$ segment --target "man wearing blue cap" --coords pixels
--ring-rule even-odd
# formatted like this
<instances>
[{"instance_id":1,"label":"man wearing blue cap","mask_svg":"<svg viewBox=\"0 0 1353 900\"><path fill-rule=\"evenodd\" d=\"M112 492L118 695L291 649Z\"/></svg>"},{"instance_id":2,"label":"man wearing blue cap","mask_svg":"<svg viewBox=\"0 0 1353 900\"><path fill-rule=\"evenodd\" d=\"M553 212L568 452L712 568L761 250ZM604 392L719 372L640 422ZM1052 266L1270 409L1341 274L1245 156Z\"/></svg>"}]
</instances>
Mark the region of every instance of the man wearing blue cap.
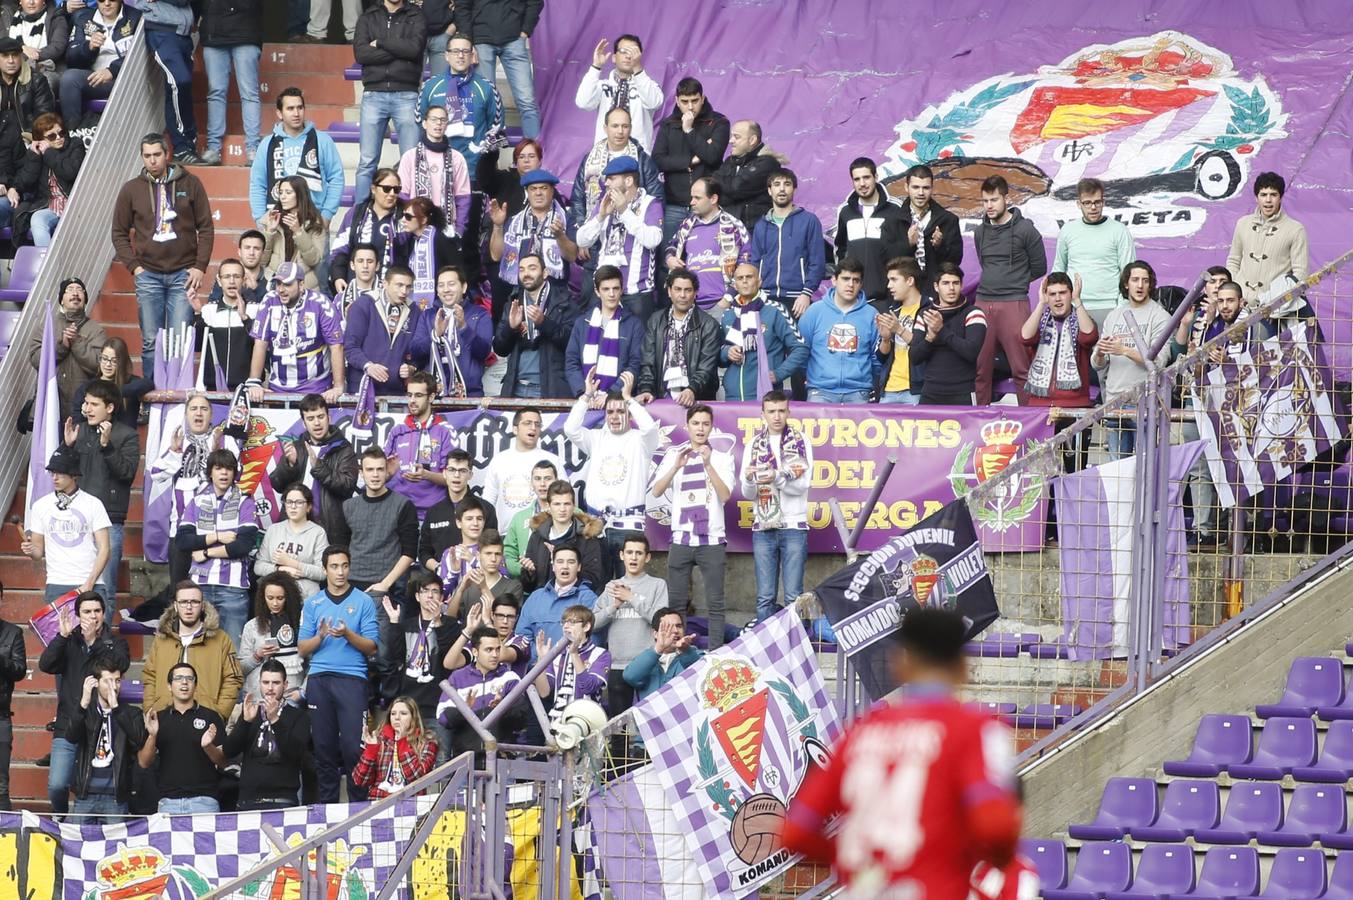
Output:
<instances>
[{"instance_id":1,"label":"man wearing blue cap","mask_svg":"<svg viewBox=\"0 0 1353 900\"><path fill-rule=\"evenodd\" d=\"M655 250L661 244L663 215L661 203L639 186L639 164L634 157L622 156L611 160L603 170L606 189L595 212L577 230L578 246L589 248L598 265L614 265L621 271L623 278L622 304L646 324L654 307L652 294L654 283Z\"/></svg>"},{"instance_id":2,"label":"man wearing blue cap","mask_svg":"<svg viewBox=\"0 0 1353 900\"><path fill-rule=\"evenodd\" d=\"M508 220L507 205L491 199L489 211L492 227L489 243L489 252L492 259L499 263L499 277L508 285L520 285L519 267L521 258L529 254L538 254L545 261L546 277L562 287L568 280L567 264L576 258L578 246L567 236L565 211L556 198L557 176L542 168L530 171L520 179L528 201L526 207Z\"/></svg>"}]
</instances>

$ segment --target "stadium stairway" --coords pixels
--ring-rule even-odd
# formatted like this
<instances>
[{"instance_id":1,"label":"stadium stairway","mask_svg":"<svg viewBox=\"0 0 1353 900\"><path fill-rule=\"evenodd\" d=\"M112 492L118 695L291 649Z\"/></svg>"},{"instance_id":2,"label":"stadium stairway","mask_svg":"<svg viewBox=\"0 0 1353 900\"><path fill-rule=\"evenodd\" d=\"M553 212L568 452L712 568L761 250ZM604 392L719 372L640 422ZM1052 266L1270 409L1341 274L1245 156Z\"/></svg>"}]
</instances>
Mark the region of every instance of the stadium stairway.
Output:
<instances>
[{"instance_id":1,"label":"stadium stairway","mask_svg":"<svg viewBox=\"0 0 1353 900\"><path fill-rule=\"evenodd\" d=\"M1209 642L1153 687L1028 765L1022 774L1026 800L1025 851L1043 871L1045 897L1162 896L1256 896L1283 897L1353 897L1353 844L1347 811L1353 764L1353 646L1335 623L1349 621L1353 580L1343 563L1216 642Z\"/></svg>"}]
</instances>

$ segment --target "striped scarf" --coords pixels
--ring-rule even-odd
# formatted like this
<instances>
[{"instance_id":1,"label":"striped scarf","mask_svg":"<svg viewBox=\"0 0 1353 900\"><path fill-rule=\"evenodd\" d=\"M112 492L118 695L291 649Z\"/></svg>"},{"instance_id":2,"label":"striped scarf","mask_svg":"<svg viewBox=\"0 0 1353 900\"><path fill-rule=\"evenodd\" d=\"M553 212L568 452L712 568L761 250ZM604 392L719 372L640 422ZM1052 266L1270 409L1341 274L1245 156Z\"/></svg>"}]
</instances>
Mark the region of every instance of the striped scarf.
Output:
<instances>
[{"instance_id":1,"label":"striped scarf","mask_svg":"<svg viewBox=\"0 0 1353 900\"><path fill-rule=\"evenodd\" d=\"M1026 384L1029 394L1038 397L1049 397L1053 383L1058 391L1078 391L1083 385L1077 363L1077 341L1079 333L1078 316L1074 310L1065 318L1058 320L1053 316L1050 309L1045 309L1039 324L1039 346L1029 366Z\"/></svg>"},{"instance_id":2,"label":"striped scarf","mask_svg":"<svg viewBox=\"0 0 1353 900\"><path fill-rule=\"evenodd\" d=\"M761 311L765 305L765 292L760 292L754 297L744 303L739 296L733 307L735 316L726 333L725 342L727 346L741 347L744 354L744 366L748 355L755 354L757 371L757 397L763 397L771 388L769 355L765 351L762 335Z\"/></svg>"},{"instance_id":3,"label":"striped scarf","mask_svg":"<svg viewBox=\"0 0 1353 900\"><path fill-rule=\"evenodd\" d=\"M711 489L703 460L694 445L687 443L691 453L675 480L674 489L680 502L676 504L676 517L673 530L685 532L698 540L700 536L708 533L709 523L708 494Z\"/></svg>"},{"instance_id":4,"label":"striped scarf","mask_svg":"<svg viewBox=\"0 0 1353 900\"><path fill-rule=\"evenodd\" d=\"M686 356L685 340L697 312L693 307L682 320L678 320L675 315L670 316L664 352L665 365L664 372L664 382L669 395L678 393L689 386L688 367Z\"/></svg>"},{"instance_id":5,"label":"striped scarf","mask_svg":"<svg viewBox=\"0 0 1353 900\"><path fill-rule=\"evenodd\" d=\"M466 387L464 377L460 367L458 358L461 348L458 330L454 321L454 312L446 306L439 306L431 331L432 338L430 360L432 372L438 384L439 397L466 397ZM444 319L448 320L445 333L439 337L436 329Z\"/></svg>"},{"instance_id":6,"label":"striped scarf","mask_svg":"<svg viewBox=\"0 0 1353 900\"><path fill-rule=\"evenodd\" d=\"M613 315L603 323L600 303L592 311L589 317L585 345L583 349L583 365L585 370L595 366L597 379L601 390L606 393L619 378L619 330L622 311L618 307Z\"/></svg>"},{"instance_id":7,"label":"striped scarf","mask_svg":"<svg viewBox=\"0 0 1353 900\"><path fill-rule=\"evenodd\" d=\"M431 199L432 179L429 152L442 154L443 177L442 196L437 204L445 218L444 234L455 236L455 202L452 165L452 157L448 154L449 144L445 139L439 142L433 142L424 134L415 148L414 187L414 196Z\"/></svg>"},{"instance_id":8,"label":"striped scarf","mask_svg":"<svg viewBox=\"0 0 1353 900\"><path fill-rule=\"evenodd\" d=\"M244 496L236 485L231 485L224 496L218 499L214 486L208 484L207 489L195 499L198 511L197 522L197 533L221 531L233 531L243 524L240 520L240 511Z\"/></svg>"}]
</instances>

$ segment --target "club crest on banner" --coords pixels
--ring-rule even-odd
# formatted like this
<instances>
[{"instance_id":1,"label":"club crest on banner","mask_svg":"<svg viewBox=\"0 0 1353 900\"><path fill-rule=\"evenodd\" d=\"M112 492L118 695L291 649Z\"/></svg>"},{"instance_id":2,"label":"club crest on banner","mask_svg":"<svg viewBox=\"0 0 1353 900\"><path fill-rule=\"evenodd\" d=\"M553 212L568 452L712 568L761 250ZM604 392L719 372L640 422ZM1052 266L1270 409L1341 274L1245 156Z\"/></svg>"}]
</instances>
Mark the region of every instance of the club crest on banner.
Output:
<instances>
[{"instance_id":1,"label":"club crest on banner","mask_svg":"<svg viewBox=\"0 0 1353 900\"><path fill-rule=\"evenodd\" d=\"M1075 184L1083 177L1099 177L1105 184L1106 214L1130 225L1137 237L1185 236L1199 232L1208 213L1193 201L1221 201L1233 196L1247 180L1251 162L1269 141L1285 138L1287 117L1280 99L1261 76L1242 78L1229 55L1185 33L1164 31L1107 44L1089 45L1031 74L1008 73L984 79L899 124L880 176L892 195L907 197L901 176L912 164L928 163L935 172L934 199L963 218L974 220L982 215L979 186L988 175L1004 175L1011 188L1011 200L1045 232L1055 232L1062 221L1078 217Z\"/></svg>"},{"instance_id":2,"label":"club crest on banner","mask_svg":"<svg viewBox=\"0 0 1353 900\"><path fill-rule=\"evenodd\" d=\"M983 484L1001 474L1018 455L1017 442L1024 428L1020 422L1008 419L999 419L986 423L980 430L982 444L975 447L973 442L966 442L956 455L949 479L956 499L965 499L975 485ZM1004 532L1025 522L1037 506L1043 492L1044 480L1040 475L1020 473L998 488L990 498L974 508L973 513L977 522L991 531Z\"/></svg>"},{"instance_id":3,"label":"club crest on banner","mask_svg":"<svg viewBox=\"0 0 1353 900\"><path fill-rule=\"evenodd\" d=\"M84 893L83 900L191 900L206 894L211 887L207 880L191 866L181 865L174 866L160 851L150 847L134 848L124 845L117 852L102 859L98 862L96 886Z\"/></svg>"}]
</instances>

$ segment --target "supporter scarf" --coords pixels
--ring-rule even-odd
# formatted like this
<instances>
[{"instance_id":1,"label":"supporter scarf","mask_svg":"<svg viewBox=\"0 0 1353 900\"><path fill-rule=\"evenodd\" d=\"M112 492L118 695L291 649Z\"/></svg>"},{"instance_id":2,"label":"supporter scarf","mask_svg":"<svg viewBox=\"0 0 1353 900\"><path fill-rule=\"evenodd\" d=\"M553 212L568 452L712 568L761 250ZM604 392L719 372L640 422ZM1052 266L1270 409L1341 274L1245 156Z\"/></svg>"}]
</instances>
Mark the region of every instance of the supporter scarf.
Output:
<instances>
[{"instance_id":1,"label":"supporter scarf","mask_svg":"<svg viewBox=\"0 0 1353 900\"><path fill-rule=\"evenodd\" d=\"M613 151L609 148L607 140L603 139L595 144L583 162L585 202L584 221L594 217L598 208L603 187L602 180L602 172L612 159L628 156L638 159L638 144L632 139L621 151Z\"/></svg>"},{"instance_id":2,"label":"supporter scarf","mask_svg":"<svg viewBox=\"0 0 1353 900\"><path fill-rule=\"evenodd\" d=\"M431 661L437 650L432 619L415 634L414 642L408 653L405 675L421 683L430 683L433 678Z\"/></svg>"},{"instance_id":3,"label":"supporter scarf","mask_svg":"<svg viewBox=\"0 0 1353 900\"><path fill-rule=\"evenodd\" d=\"M238 487L232 484L223 497L218 499L214 488L194 498L198 508L197 527L199 533L218 531L233 531L238 529L242 523L239 517L241 506L244 498Z\"/></svg>"},{"instance_id":4,"label":"supporter scarf","mask_svg":"<svg viewBox=\"0 0 1353 900\"><path fill-rule=\"evenodd\" d=\"M449 144L445 139L439 142L432 142L424 133L415 149L414 188L414 196L431 198L432 188L432 176L428 152L442 154L442 196L437 205L442 211L445 221L445 233L450 236L455 234L455 224L456 212L453 185L452 158L448 152Z\"/></svg>"},{"instance_id":5,"label":"supporter scarf","mask_svg":"<svg viewBox=\"0 0 1353 900\"><path fill-rule=\"evenodd\" d=\"M682 530L698 535L707 534L709 525L708 493L711 489L703 460L693 444L688 443L691 454L676 477L675 489L681 501L677 506L676 524Z\"/></svg>"},{"instance_id":6,"label":"supporter scarf","mask_svg":"<svg viewBox=\"0 0 1353 900\"><path fill-rule=\"evenodd\" d=\"M500 277L512 285L518 283L519 257L533 252L541 255L544 260L547 275L551 278L563 278L565 270L562 255L552 229L554 222L563 220L566 212L556 199L543 217L538 219L529 207L519 212L509 220L504 232L504 252L500 267Z\"/></svg>"},{"instance_id":7,"label":"supporter scarf","mask_svg":"<svg viewBox=\"0 0 1353 900\"><path fill-rule=\"evenodd\" d=\"M381 231L372 203L369 201L364 204L360 219L355 229L356 239L349 242L349 250L359 244L368 243L374 246ZM392 262L394 245L393 234L385 233L381 262L377 271L377 281L381 281ZM393 213L399 210L398 204L392 212L390 229L393 229Z\"/></svg>"},{"instance_id":8,"label":"supporter scarf","mask_svg":"<svg viewBox=\"0 0 1353 900\"><path fill-rule=\"evenodd\" d=\"M601 392L607 392L619 377L619 332L621 311L618 307L614 314L603 323L601 305L597 304L589 317L585 345L583 349L583 367L585 371L595 366L597 378Z\"/></svg>"},{"instance_id":9,"label":"supporter scarf","mask_svg":"<svg viewBox=\"0 0 1353 900\"><path fill-rule=\"evenodd\" d=\"M769 376L770 364L762 335L761 312L765 305L765 292L760 292L754 297L743 304L739 297L732 306L735 316L726 333L725 343L729 346L740 346L744 354L744 365L748 354L756 354L757 378L757 391L756 396L760 397L773 388Z\"/></svg>"},{"instance_id":10,"label":"supporter scarf","mask_svg":"<svg viewBox=\"0 0 1353 900\"><path fill-rule=\"evenodd\" d=\"M912 224L917 228L919 236L915 249L915 257L918 267L924 272L926 268L926 249L925 231L929 224L933 213L933 207L928 204L924 214L920 214L915 207L911 205Z\"/></svg>"},{"instance_id":11,"label":"supporter scarf","mask_svg":"<svg viewBox=\"0 0 1353 900\"><path fill-rule=\"evenodd\" d=\"M62 189L56 174L51 169L47 169L47 178L49 193L49 199L48 208L54 213L59 216L63 214L67 199L66 193Z\"/></svg>"},{"instance_id":12,"label":"supporter scarf","mask_svg":"<svg viewBox=\"0 0 1353 900\"><path fill-rule=\"evenodd\" d=\"M8 35L12 38L20 40L25 46L39 51L43 50L47 45L46 27L45 29L47 10L45 8L32 18L25 16L21 10L16 9L11 17Z\"/></svg>"},{"instance_id":13,"label":"supporter scarf","mask_svg":"<svg viewBox=\"0 0 1353 900\"><path fill-rule=\"evenodd\" d=\"M405 239L411 241L409 265L414 274L414 282L410 293L414 298L424 302L435 295L436 270L435 243L436 231L430 227L425 227L422 232L412 235L405 234Z\"/></svg>"},{"instance_id":14,"label":"supporter scarf","mask_svg":"<svg viewBox=\"0 0 1353 900\"><path fill-rule=\"evenodd\" d=\"M389 302L387 298L381 297L376 300L376 307L381 319L387 330L387 338L392 349L411 315L411 307L407 304L397 304Z\"/></svg>"},{"instance_id":15,"label":"supporter scarf","mask_svg":"<svg viewBox=\"0 0 1353 900\"><path fill-rule=\"evenodd\" d=\"M454 321L454 312L446 306L439 306L431 333L431 368L438 385L439 397L466 397L466 387L458 356L461 349L459 333ZM448 320L445 334L437 337L437 328L444 319Z\"/></svg>"},{"instance_id":16,"label":"supporter scarf","mask_svg":"<svg viewBox=\"0 0 1353 900\"><path fill-rule=\"evenodd\" d=\"M357 399L350 425L350 433L353 443L357 444L372 438L374 432L376 404L374 383L369 374L363 373L356 394Z\"/></svg>"},{"instance_id":17,"label":"supporter scarf","mask_svg":"<svg viewBox=\"0 0 1353 900\"><path fill-rule=\"evenodd\" d=\"M534 304L530 301L529 293L522 291L523 308L537 304L544 313L547 307L550 289L550 283L548 279L542 285L537 299ZM535 341L538 336L537 326L530 319L525 318L527 341Z\"/></svg>"},{"instance_id":18,"label":"supporter scarf","mask_svg":"<svg viewBox=\"0 0 1353 900\"><path fill-rule=\"evenodd\" d=\"M1078 315L1074 310L1063 319L1057 320L1049 309L1045 309L1039 324L1039 346L1029 366L1026 384L1029 394L1039 397L1049 397L1053 383L1057 390L1068 391L1078 390L1083 386L1077 364L1077 341L1079 333Z\"/></svg>"},{"instance_id":19,"label":"supporter scarf","mask_svg":"<svg viewBox=\"0 0 1353 900\"><path fill-rule=\"evenodd\" d=\"M201 434L194 434L185 430L183 436L184 446L177 478L192 478L202 482L207 476L206 461L212 450L212 431Z\"/></svg>"},{"instance_id":20,"label":"supporter scarf","mask_svg":"<svg viewBox=\"0 0 1353 900\"><path fill-rule=\"evenodd\" d=\"M260 698L258 713L260 720L260 726L254 744L254 755L261 762L271 763L279 761L280 755L275 733L265 711L263 702Z\"/></svg>"},{"instance_id":21,"label":"supporter scarf","mask_svg":"<svg viewBox=\"0 0 1353 900\"><path fill-rule=\"evenodd\" d=\"M104 708L101 700L98 700L98 711L100 715L100 724L98 733L96 737L90 764L94 768L106 768L112 765L114 755L112 741L112 726L111 711Z\"/></svg>"},{"instance_id":22,"label":"supporter scarf","mask_svg":"<svg viewBox=\"0 0 1353 900\"><path fill-rule=\"evenodd\" d=\"M241 442L245 441L251 419L252 403L249 395L247 383L241 383L235 391L227 413L227 417L224 429L224 434ZM289 331L289 317L284 315L283 320L284 331ZM280 334L278 346L283 347L289 346L289 341L280 341Z\"/></svg>"},{"instance_id":23,"label":"supporter scarf","mask_svg":"<svg viewBox=\"0 0 1353 900\"><path fill-rule=\"evenodd\" d=\"M172 165L160 179L151 178L155 216L155 222L152 240L161 243L176 240L178 236L174 229L173 224L177 217L177 213L173 206L170 178L174 172Z\"/></svg>"},{"instance_id":24,"label":"supporter scarf","mask_svg":"<svg viewBox=\"0 0 1353 900\"><path fill-rule=\"evenodd\" d=\"M689 386L689 382L685 343L686 337L696 313L692 308L682 320L678 320L674 314L670 316L664 351L664 382L669 394L678 393Z\"/></svg>"},{"instance_id":25,"label":"supporter scarf","mask_svg":"<svg viewBox=\"0 0 1353 900\"><path fill-rule=\"evenodd\" d=\"M78 488L68 494L58 491L54 493L55 500L58 510L63 512L69 509L79 492Z\"/></svg>"},{"instance_id":26,"label":"supporter scarf","mask_svg":"<svg viewBox=\"0 0 1353 900\"><path fill-rule=\"evenodd\" d=\"M352 303L363 293L370 294L373 298L384 295L383 281L378 274L372 287L366 289L360 288L355 280L349 282L341 293L335 298L337 305L337 311L346 331L347 313Z\"/></svg>"},{"instance_id":27,"label":"supporter scarf","mask_svg":"<svg viewBox=\"0 0 1353 900\"><path fill-rule=\"evenodd\" d=\"M754 435L751 457L754 464L775 474L782 465L788 472L789 463L796 461L806 464L807 457L804 436L797 430L787 426L779 436L778 445L778 457L772 444L773 438L764 424ZM780 489L773 476L769 483L756 482L757 494L754 510L754 530L769 530L783 527L783 514Z\"/></svg>"},{"instance_id":28,"label":"supporter scarf","mask_svg":"<svg viewBox=\"0 0 1353 900\"><path fill-rule=\"evenodd\" d=\"M631 80L630 78L618 78L612 104L611 109L622 109L629 111Z\"/></svg>"},{"instance_id":29,"label":"supporter scarf","mask_svg":"<svg viewBox=\"0 0 1353 900\"><path fill-rule=\"evenodd\" d=\"M304 179L313 194L319 192L323 189L323 180L318 161L318 141L317 130L311 126L307 131L300 159L294 174ZM268 195L272 202L277 202L277 183L288 175L284 171L285 135L275 134L269 139L267 154L269 162L267 189Z\"/></svg>"},{"instance_id":30,"label":"supporter scarf","mask_svg":"<svg viewBox=\"0 0 1353 900\"><path fill-rule=\"evenodd\" d=\"M628 229L621 219L621 210L615 210L608 217L598 259L628 266L628 255L624 250L629 235ZM645 195L640 188L640 192L629 205L629 210L638 215L640 204Z\"/></svg>"},{"instance_id":31,"label":"supporter scarf","mask_svg":"<svg viewBox=\"0 0 1353 900\"><path fill-rule=\"evenodd\" d=\"M473 99L473 90L472 86L474 69L472 68L461 74L447 71L447 84L449 88L447 92L446 104L450 126L472 121ZM452 102L452 93L454 89L455 103Z\"/></svg>"}]
</instances>

